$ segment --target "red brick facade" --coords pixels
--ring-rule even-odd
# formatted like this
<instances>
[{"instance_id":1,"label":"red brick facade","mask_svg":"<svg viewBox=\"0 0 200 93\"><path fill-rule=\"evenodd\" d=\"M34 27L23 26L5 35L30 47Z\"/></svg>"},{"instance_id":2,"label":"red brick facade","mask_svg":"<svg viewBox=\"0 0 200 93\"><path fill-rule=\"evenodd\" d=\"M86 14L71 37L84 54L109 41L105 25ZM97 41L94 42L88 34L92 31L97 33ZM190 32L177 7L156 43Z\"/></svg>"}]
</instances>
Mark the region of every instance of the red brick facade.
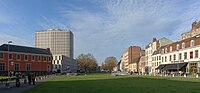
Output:
<instances>
[{"instance_id":1,"label":"red brick facade","mask_svg":"<svg viewBox=\"0 0 200 93\"><path fill-rule=\"evenodd\" d=\"M16 69L15 68L19 69L15 66L15 64L19 64L19 68L20 69L18 71L22 72L29 71L40 71L51 72L52 70L52 56L50 55L35 54L19 53L10 52L9 54L12 54L12 59L9 59L10 68L9 69L11 71L16 71ZM3 57L0 58L0 62L2 65L2 63L4 64L4 68L1 68L0 71L8 71L8 56L8 52L0 51L0 55ZM30 70L27 70L26 64L30 64ZM28 60L25 60L25 55L29 56L28 57ZM20 59L17 59L17 56L20 56ZM40 62L38 59L40 55ZM34 60L32 60L32 59L34 55ZM46 61L44 60L45 58L46 56Z\"/></svg>"}]
</instances>

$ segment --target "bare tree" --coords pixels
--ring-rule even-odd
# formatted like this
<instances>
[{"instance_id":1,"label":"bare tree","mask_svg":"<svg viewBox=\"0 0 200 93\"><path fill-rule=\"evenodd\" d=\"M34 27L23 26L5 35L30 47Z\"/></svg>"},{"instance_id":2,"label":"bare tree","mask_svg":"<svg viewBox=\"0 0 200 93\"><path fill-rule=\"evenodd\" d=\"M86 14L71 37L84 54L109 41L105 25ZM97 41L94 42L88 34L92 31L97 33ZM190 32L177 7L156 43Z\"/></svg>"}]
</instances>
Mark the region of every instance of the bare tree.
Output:
<instances>
[{"instance_id":1,"label":"bare tree","mask_svg":"<svg viewBox=\"0 0 200 93\"><path fill-rule=\"evenodd\" d=\"M96 70L96 69L98 65L96 60L92 54L88 53L89 54L80 54L76 59L77 63L79 68L82 69L87 73L88 70L90 72L92 70Z\"/></svg>"},{"instance_id":2,"label":"bare tree","mask_svg":"<svg viewBox=\"0 0 200 93\"><path fill-rule=\"evenodd\" d=\"M103 69L107 70L112 71L115 66L117 65L117 61L116 57L110 56L111 57L107 57L104 62L103 67Z\"/></svg>"}]
</instances>

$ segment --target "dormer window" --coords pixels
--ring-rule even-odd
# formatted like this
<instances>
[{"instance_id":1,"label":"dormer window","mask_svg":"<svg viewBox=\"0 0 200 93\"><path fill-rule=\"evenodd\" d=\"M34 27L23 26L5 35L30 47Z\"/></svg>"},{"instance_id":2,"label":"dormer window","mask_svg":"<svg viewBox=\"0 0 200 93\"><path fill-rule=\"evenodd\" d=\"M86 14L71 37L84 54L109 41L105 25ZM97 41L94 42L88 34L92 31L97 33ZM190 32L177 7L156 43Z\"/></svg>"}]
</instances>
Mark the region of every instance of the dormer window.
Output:
<instances>
[{"instance_id":1,"label":"dormer window","mask_svg":"<svg viewBox=\"0 0 200 93\"><path fill-rule=\"evenodd\" d=\"M191 40L190 43L190 47L193 47L195 45L194 40Z\"/></svg>"},{"instance_id":2,"label":"dormer window","mask_svg":"<svg viewBox=\"0 0 200 93\"><path fill-rule=\"evenodd\" d=\"M172 46L170 46L170 52L172 52Z\"/></svg>"},{"instance_id":3,"label":"dormer window","mask_svg":"<svg viewBox=\"0 0 200 93\"><path fill-rule=\"evenodd\" d=\"M168 48L165 48L165 52L166 54L168 50L166 49Z\"/></svg>"},{"instance_id":4,"label":"dormer window","mask_svg":"<svg viewBox=\"0 0 200 93\"><path fill-rule=\"evenodd\" d=\"M179 44L177 44L176 49L177 50L179 50Z\"/></svg>"},{"instance_id":5,"label":"dormer window","mask_svg":"<svg viewBox=\"0 0 200 93\"><path fill-rule=\"evenodd\" d=\"M185 47L185 43L183 41L182 45L182 49L186 48Z\"/></svg>"}]
</instances>

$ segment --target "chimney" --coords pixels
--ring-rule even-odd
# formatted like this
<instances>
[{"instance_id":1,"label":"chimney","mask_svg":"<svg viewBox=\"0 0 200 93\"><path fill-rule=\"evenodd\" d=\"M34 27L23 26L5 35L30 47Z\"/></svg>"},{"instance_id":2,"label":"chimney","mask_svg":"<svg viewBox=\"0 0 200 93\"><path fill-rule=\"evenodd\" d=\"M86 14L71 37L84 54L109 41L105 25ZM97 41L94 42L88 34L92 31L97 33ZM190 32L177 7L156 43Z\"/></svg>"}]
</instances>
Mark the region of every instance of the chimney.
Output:
<instances>
[{"instance_id":1,"label":"chimney","mask_svg":"<svg viewBox=\"0 0 200 93\"><path fill-rule=\"evenodd\" d=\"M156 42L157 41L156 38L153 38L152 42Z\"/></svg>"},{"instance_id":2,"label":"chimney","mask_svg":"<svg viewBox=\"0 0 200 93\"><path fill-rule=\"evenodd\" d=\"M50 48L45 49L50 52L51 52L50 49Z\"/></svg>"}]
</instances>

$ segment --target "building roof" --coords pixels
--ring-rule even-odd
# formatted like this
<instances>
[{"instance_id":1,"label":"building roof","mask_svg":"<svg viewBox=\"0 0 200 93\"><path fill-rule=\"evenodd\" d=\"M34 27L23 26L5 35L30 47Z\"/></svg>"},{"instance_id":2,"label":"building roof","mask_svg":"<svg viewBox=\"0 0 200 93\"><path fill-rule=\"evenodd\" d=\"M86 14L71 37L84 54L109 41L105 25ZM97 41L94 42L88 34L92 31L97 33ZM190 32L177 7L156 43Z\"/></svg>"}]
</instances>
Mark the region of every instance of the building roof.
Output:
<instances>
[{"instance_id":1,"label":"building roof","mask_svg":"<svg viewBox=\"0 0 200 93\"><path fill-rule=\"evenodd\" d=\"M9 51L12 52L28 53L36 54L40 54L51 55L51 54L50 50L38 48L30 47L23 46L13 45L9 45ZM8 51L8 44L4 44L0 46L0 51Z\"/></svg>"}]
</instances>

